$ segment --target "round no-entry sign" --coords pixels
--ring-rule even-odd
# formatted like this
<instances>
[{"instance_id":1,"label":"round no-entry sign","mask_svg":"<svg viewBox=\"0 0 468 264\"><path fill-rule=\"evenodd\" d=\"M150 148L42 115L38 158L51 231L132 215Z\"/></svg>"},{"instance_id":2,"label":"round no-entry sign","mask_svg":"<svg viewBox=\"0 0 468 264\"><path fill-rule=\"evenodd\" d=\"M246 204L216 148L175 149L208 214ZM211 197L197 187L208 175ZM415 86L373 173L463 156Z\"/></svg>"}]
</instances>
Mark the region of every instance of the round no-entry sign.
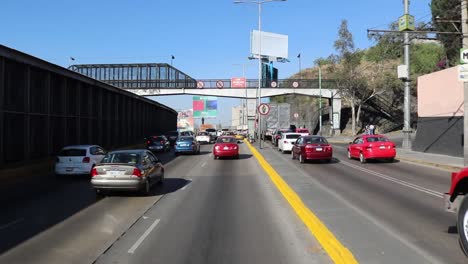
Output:
<instances>
[{"instance_id":1,"label":"round no-entry sign","mask_svg":"<svg viewBox=\"0 0 468 264\"><path fill-rule=\"evenodd\" d=\"M216 83L216 87L219 89L223 88L224 86L224 82L220 80L219 79Z\"/></svg>"},{"instance_id":2,"label":"round no-entry sign","mask_svg":"<svg viewBox=\"0 0 468 264\"><path fill-rule=\"evenodd\" d=\"M204 82L202 81L198 81L197 84L197 88L202 89L204 86Z\"/></svg>"},{"instance_id":3,"label":"round no-entry sign","mask_svg":"<svg viewBox=\"0 0 468 264\"><path fill-rule=\"evenodd\" d=\"M270 109L270 108L269 104L263 103L258 106L258 111L260 115L267 115L269 113Z\"/></svg>"}]
</instances>

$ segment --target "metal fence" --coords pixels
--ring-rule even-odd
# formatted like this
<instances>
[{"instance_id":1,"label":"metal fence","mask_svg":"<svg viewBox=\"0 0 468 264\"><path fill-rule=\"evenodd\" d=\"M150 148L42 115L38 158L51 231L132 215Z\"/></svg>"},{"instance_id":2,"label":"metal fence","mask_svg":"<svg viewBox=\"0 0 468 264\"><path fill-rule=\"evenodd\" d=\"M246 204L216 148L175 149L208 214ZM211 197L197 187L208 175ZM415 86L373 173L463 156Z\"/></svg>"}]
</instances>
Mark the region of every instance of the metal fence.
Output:
<instances>
[{"instance_id":1,"label":"metal fence","mask_svg":"<svg viewBox=\"0 0 468 264\"><path fill-rule=\"evenodd\" d=\"M148 135L176 129L177 117L177 112L170 108L153 101L111 86L31 56L0 45L0 167L12 163L54 156L63 146L75 144L97 144L109 149L115 147L128 145L142 142L143 138Z\"/></svg>"}]
</instances>

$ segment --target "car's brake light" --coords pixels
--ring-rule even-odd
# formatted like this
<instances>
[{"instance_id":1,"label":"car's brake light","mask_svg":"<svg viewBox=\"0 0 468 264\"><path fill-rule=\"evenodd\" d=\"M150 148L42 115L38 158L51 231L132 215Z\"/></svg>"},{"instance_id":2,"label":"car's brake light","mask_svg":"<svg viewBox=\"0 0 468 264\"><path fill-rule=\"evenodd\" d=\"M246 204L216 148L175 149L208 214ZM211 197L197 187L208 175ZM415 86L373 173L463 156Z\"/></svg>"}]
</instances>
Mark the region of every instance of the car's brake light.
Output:
<instances>
[{"instance_id":1,"label":"car's brake light","mask_svg":"<svg viewBox=\"0 0 468 264\"><path fill-rule=\"evenodd\" d=\"M132 175L139 177L143 176L142 175L141 170L137 168L134 168Z\"/></svg>"},{"instance_id":2,"label":"car's brake light","mask_svg":"<svg viewBox=\"0 0 468 264\"><path fill-rule=\"evenodd\" d=\"M219 146L215 146L215 148L217 151L220 147Z\"/></svg>"},{"instance_id":3,"label":"car's brake light","mask_svg":"<svg viewBox=\"0 0 468 264\"><path fill-rule=\"evenodd\" d=\"M90 157L84 157L82 161L82 163L89 163L90 161Z\"/></svg>"},{"instance_id":4,"label":"car's brake light","mask_svg":"<svg viewBox=\"0 0 468 264\"><path fill-rule=\"evenodd\" d=\"M235 146L234 145L233 149L237 149L239 147Z\"/></svg>"},{"instance_id":5,"label":"car's brake light","mask_svg":"<svg viewBox=\"0 0 468 264\"><path fill-rule=\"evenodd\" d=\"M98 175L98 173L96 168L93 168L91 171L91 176L94 177Z\"/></svg>"},{"instance_id":6,"label":"car's brake light","mask_svg":"<svg viewBox=\"0 0 468 264\"><path fill-rule=\"evenodd\" d=\"M147 143L148 145L151 144L151 141L148 140Z\"/></svg>"},{"instance_id":7,"label":"car's brake light","mask_svg":"<svg viewBox=\"0 0 468 264\"><path fill-rule=\"evenodd\" d=\"M314 147L311 145L306 145L305 148L307 149L311 149Z\"/></svg>"}]
</instances>

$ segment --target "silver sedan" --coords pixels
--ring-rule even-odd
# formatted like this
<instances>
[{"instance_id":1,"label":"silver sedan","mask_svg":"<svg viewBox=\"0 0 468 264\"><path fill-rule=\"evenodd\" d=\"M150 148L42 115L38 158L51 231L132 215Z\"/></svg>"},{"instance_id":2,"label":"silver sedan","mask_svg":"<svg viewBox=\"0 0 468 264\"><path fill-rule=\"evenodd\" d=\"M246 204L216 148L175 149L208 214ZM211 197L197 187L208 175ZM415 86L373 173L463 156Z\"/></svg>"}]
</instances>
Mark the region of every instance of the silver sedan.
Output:
<instances>
[{"instance_id":1,"label":"silver sedan","mask_svg":"<svg viewBox=\"0 0 468 264\"><path fill-rule=\"evenodd\" d=\"M164 167L156 156L147 150L136 149L138 150L126 150L114 151L107 153L100 163L95 166L91 172L91 184L95 189L97 194L101 194L106 190L121 190L140 191L147 196L150 192L151 186L156 183L163 183L164 179Z\"/></svg>"}]
</instances>

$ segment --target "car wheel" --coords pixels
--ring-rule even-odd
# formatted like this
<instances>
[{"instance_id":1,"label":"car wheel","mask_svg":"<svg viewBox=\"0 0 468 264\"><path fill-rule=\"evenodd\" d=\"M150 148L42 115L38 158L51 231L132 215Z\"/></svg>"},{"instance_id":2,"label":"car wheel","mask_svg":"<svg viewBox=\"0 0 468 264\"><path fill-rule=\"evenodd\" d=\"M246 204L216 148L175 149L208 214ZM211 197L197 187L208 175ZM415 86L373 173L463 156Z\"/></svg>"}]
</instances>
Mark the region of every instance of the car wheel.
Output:
<instances>
[{"instance_id":1,"label":"car wheel","mask_svg":"<svg viewBox=\"0 0 468 264\"><path fill-rule=\"evenodd\" d=\"M299 156L299 162L301 163L305 163L305 159L304 161L303 157L301 153Z\"/></svg>"},{"instance_id":2,"label":"car wheel","mask_svg":"<svg viewBox=\"0 0 468 264\"><path fill-rule=\"evenodd\" d=\"M165 178L164 171L163 171L159 181L158 183L161 184L163 184L165 180Z\"/></svg>"},{"instance_id":3,"label":"car wheel","mask_svg":"<svg viewBox=\"0 0 468 264\"><path fill-rule=\"evenodd\" d=\"M331 163L332 159L326 159L325 162L327 163Z\"/></svg>"},{"instance_id":4,"label":"car wheel","mask_svg":"<svg viewBox=\"0 0 468 264\"><path fill-rule=\"evenodd\" d=\"M285 149L281 150L282 154L285 154L287 152L284 150Z\"/></svg>"},{"instance_id":5,"label":"car wheel","mask_svg":"<svg viewBox=\"0 0 468 264\"><path fill-rule=\"evenodd\" d=\"M351 154L349 149L347 152L347 155L348 159L352 159Z\"/></svg>"},{"instance_id":6,"label":"car wheel","mask_svg":"<svg viewBox=\"0 0 468 264\"><path fill-rule=\"evenodd\" d=\"M176 157L180 155L178 154L180 153L176 152L174 154Z\"/></svg>"},{"instance_id":7,"label":"car wheel","mask_svg":"<svg viewBox=\"0 0 468 264\"><path fill-rule=\"evenodd\" d=\"M366 163L367 161L362 152L361 152L359 156L359 159L362 164Z\"/></svg>"},{"instance_id":8,"label":"car wheel","mask_svg":"<svg viewBox=\"0 0 468 264\"><path fill-rule=\"evenodd\" d=\"M463 199L463 200L459 209L457 219L457 226L459 237L459 242L462 249L464 253L468 256L468 196Z\"/></svg>"},{"instance_id":9,"label":"car wheel","mask_svg":"<svg viewBox=\"0 0 468 264\"><path fill-rule=\"evenodd\" d=\"M142 193L144 196L148 196L150 192L151 187L150 184L149 180L148 178L145 182L144 187L143 185Z\"/></svg>"},{"instance_id":10,"label":"car wheel","mask_svg":"<svg viewBox=\"0 0 468 264\"><path fill-rule=\"evenodd\" d=\"M241 156L237 155L236 154L235 159L239 159L240 157Z\"/></svg>"},{"instance_id":11,"label":"car wheel","mask_svg":"<svg viewBox=\"0 0 468 264\"><path fill-rule=\"evenodd\" d=\"M216 160L217 158L217 156L215 155L213 155L213 159Z\"/></svg>"},{"instance_id":12,"label":"car wheel","mask_svg":"<svg viewBox=\"0 0 468 264\"><path fill-rule=\"evenodd\" d=\"M106 192L104 190L100 189L95 189L95 192L98 197L101 197L106 196Z\"/></svg>"},{"instance_id":13,"label":"car wheel","mask_svg":"<svg viewBox=\"0 0 468 264\"><path fill-rule=\"evenodd\" d=\"M386 160L390 163L393 163L394 162L394 158L390 158Z\"/></svg>"}]
</instances>

